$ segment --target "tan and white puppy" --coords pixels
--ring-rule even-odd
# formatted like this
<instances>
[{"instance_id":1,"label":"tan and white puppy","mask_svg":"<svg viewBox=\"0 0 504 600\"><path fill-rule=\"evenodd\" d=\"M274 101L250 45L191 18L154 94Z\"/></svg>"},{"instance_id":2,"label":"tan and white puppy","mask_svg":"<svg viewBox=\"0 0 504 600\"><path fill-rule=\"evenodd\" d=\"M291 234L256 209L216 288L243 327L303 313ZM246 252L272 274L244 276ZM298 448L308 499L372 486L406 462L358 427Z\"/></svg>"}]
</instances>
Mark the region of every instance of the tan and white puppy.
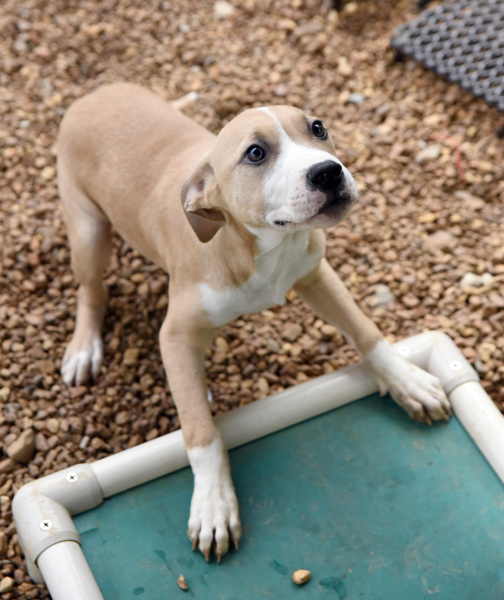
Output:
<instances>
[{"instance_id":1,"label":"tan and white puppy","mask_svg":"<svg viewBox=\"0 0 504 600\"><path fill-rule=\"evenodd\" d=\"M107 296L101 277L111 255L111 225L130 244L170 274L169 310L160 332L160 347L170 386L176 404L195 481L189 521L189 537L208 559L213 546L218 559L228 550L230 537L237 547L241 532L238 505L231 477L228 457L221 437L213 421L207 399L203 356L208 344L219 328L242 314L259 311L284 302L286 293L292 286L320 317L337 327L354 345L378 380L383 393L387 391L417 421L447 420L451 407L437 379L400 358L370 320L359 309L324 257L325 239L321 229L333 226L343 219L358 196L352 176L337 158L334 145L321 121L287 105L247 110L228 123L216 137L150 92L135 85L119 84L103 87L76 102L64 116L58 140L58 179L67 222L73 268L80 284L75 333L64 354L62 374L66 384L80 384L99 373L103 357L101 330Z\"/></svg>"}]
</instances>

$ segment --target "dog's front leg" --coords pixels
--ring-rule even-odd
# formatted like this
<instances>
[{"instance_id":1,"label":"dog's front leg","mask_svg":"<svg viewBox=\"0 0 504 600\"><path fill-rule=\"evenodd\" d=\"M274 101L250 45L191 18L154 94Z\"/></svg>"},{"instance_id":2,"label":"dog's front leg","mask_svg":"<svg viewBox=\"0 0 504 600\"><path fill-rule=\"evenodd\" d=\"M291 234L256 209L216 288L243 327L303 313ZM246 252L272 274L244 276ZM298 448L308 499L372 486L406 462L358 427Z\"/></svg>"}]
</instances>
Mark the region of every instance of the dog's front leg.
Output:
<instances>
[{"instance_id":1,"label":"dog's front leg","mask_svg":"<svg viewBox=\"0 0 504 600\"><path fill-rule=\"evenodd\" d=\"M296 283L294 289L320 317L336 327L351 341L377 380L382 394L388 391L397 403L402 406L414 420L431 423L431 420L448 419L451 411L449 402L437 378L400 357L380 332L376 326L359 308L338 276L326 260L322 259L317 268L311 273Z\"/></svg>"},{"instance_id":2,"label":"dog's front leg","mask_svg":"<svg viewBox=\"0 0 504 600\"><path fill-rule=\"evenodd\" d=\"M209 331L204 329L196 330L187 326L191 319L186 319L180 310L171 305L169 313L161 329L160 342L163 361L167 374L171 392L178 411L183 435L194 477L194 488L191 505L188 532L194 549L197 545L208 561L213 544L218 561L229 549L229 536L237 549L241 534L241 527L238 510L238 504L231 476L229 458L220 433L214 424L207 398L203 358L205 349L211 336Z\"/></svg>"}]
</instances>

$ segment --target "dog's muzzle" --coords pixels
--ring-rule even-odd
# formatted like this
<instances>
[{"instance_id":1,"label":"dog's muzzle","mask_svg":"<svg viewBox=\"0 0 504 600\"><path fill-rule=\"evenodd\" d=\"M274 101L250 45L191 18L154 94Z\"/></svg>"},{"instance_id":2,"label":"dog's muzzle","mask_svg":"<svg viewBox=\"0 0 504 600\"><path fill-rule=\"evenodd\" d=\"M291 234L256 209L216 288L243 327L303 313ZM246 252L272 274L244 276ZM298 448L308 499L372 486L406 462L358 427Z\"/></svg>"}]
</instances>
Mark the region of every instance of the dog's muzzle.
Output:
<instances>
[{"instance_id":1,"label":"dog's muzzle","mask_svg":"<svg viewBox=\"0 0 504 600\"><path fill-rule=\"evenodd\" d=\"M326 201L320 208L317 213L319 215L325 215L334 219L341 219L351 203L351 196L345 188L345 176L341 164L331 160L329 160L313 165L308 171L306 177L306 186L312 191L320 191L324 193L326 197Z\"/></svg>"},{"instance_id":2,"label":"dog's muzzle","mask_svg":"<svg viewBox=\"0 0 504 600\"><path fill-rule=\"evenodd\" d=\"M313 165L308 171L306 177L306 183L308 188L313 191L318 190L324 192L329 197L335 198L339 189L344 181L344 176L342 166L334 161L329 160Z\"/></svg>"}]
</instances>

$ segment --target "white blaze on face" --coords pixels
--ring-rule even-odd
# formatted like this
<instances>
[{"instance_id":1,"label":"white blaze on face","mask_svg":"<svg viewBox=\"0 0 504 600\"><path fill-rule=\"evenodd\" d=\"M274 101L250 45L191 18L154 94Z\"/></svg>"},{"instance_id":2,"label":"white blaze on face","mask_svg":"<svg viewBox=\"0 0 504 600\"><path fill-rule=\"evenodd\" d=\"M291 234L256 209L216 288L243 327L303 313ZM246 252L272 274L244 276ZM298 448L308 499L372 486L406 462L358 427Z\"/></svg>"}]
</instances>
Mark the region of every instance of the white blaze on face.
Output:
<instances>
[{"instance_id":1,"label":"white blaze on face","mask_svg":"<svg viewBox=\"0 0 504 600\"><path fill-rule=\"evenodd\" d=\"M340 164L343 169L346 192L353 197L357 196L353 178L349 172L335 156L324 150L307 146L294 142L288 135L276 115L266 107L257 109L266 112L275 122L279 137L279 154L274 166L269 170L264 180L263 189L263 195L266 211L265 220L270 225L275 226L275 221L281 221L299 225L317 215L327 201L326 194L318 190L310 190L306 184L306 176L308 171L313 165L330 160Z\"/></svg>"}]
</instances>

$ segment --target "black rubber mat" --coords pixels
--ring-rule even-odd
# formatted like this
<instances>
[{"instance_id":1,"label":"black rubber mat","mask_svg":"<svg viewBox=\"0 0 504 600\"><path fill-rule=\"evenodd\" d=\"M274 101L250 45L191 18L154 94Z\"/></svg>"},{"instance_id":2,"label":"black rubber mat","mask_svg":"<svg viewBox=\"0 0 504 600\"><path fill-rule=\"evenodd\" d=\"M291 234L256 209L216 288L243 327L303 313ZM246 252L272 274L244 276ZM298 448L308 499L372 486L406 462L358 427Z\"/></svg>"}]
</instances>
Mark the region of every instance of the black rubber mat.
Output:
<instances>
[{"instance_id":1,"label":"black rubber mat","mask_svg":"<svg viewBox=\"0 0 504 600\"><path fill-rule=\"evenodd\" d=\"M423 11L416 20L398 27L391 42L392 47L399 53L410 57L476 96L480 97L490 105L504 112L504 0L448 0L437 7Z\"/></svg>"}]
</instances>

